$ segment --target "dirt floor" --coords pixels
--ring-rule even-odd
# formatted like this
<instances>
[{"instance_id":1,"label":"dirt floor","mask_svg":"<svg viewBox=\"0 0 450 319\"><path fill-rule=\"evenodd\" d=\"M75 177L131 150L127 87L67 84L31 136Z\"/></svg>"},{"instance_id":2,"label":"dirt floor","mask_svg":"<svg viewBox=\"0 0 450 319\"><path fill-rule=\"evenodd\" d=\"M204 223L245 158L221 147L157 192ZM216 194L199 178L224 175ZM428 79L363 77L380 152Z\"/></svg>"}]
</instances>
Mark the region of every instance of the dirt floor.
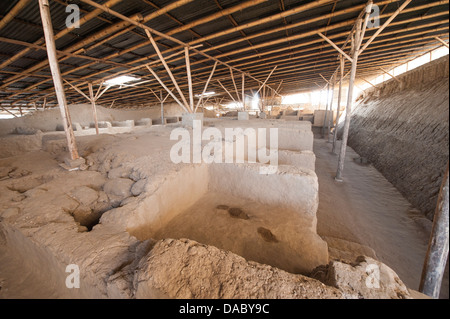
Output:
<instances>
[{"instance_id":1,"label":"dirt floor","mask_svg":"<svg viewBox=\"0 0 450 319\"><path fill-rule=\"evenodd\" d=\"M393 269L405 283L408 287L418 290L431 227L431 223L406 200L373 166L360 164L353 160L360 156L348 147L343 183L337 183L334 179L337 167L337 155L331 154L331 144L326 140L315 138L314 151L316 158L316 173L319 179L319 208L317 214L318 222L317 231L320 236L336 238L368 246L374 250L378 259ZM448 265L441 292L441 298L448 298Z\"/></svg>"},{"instance_id":2,"label":"dirt floor","mask_svg":"<svg viewBox=\"0 0 450 319\"><path fill-rule=\"evenodd\" d=\"M311 236L317 236L311 232L309 224L305 224L305 220L295 211L281 207L271 206L229 195L213 192L209 192L192 206L172 220L152 237L157 240L168 238L180 239L187 238L233 252L249 260L270 265L294 273L305 273L303 256L313 249L310 242L304 234L309 232Z\"/></svg>"},{"instance_id":3,"label":"dirt floor","mask_svg":"<svg viewBox=\"0 0 450 319\"><path fill-rule=\"evenodd\" d=\"M17 167L6 180L1 181L0 203L3 218L13 221L20 230L10 231L9 235L19 247L21 256L10 250L0 230L0 298L73 298L66 289L59 288L66 275L63 269L57 274L60 265L75 262L91 270L84 281L95 283L92 296L112 296L131 298L127 294L137 287L128 288L121 280L128 270L131 279L140 268L136 264L151 248L154 242L146 243L138 240L125 231L109 223L98 224L90 231L74 223L74 216L68 213L77 211L76 197L112 217L125 213L132 214L135 206L149 195L144 192L105 195L111 182L118 189L118 182L127 182L125 186L133 184L132 191L141 181L148 180L147 192L153 191L171 174L177 175L179 167L168 162L167 155L167 142L171 127L150 127L123 134L78 137L80 153L92 162L89 171L66 172L58 165L66 154L63 147L64 140L51 140L44 151L37 151L1 159L0 167ZM315 138L316 170L319 180L319 203L317 227L318 234L328 243L330 257L354 261L356 256L363 255L377 258L393 269L410 288L417 290L428 239L430 222L411 207L396 189L373 167L356 163L353 159L359 156L349 148L343 184L333 181L338 158L330 153L331 145L324 140ZM268 207L256 206L246 200L219 197L209 193L210 198L185 209L185 213L197 213L190 223L184 223L181 217L172 220L154 239L173 237L185 237L233 251L249 259L275 265L261 251L276 245L285 245L285 252L281 257L292 254L296 247L288 247L282 231L284 221L272 222L265 220L264 213ZM211 223L219 223L225 219L234 224L257 223L238 235L241 227L222 229L229 241L214 240L214 231L202 223L205 214L216 214ZM252 254L246 254L245 245L233 247L234 234L253 241ZM168 265L173 261L156 258L147 259L155 264ZM444 284L442 297L448 297L448 275ZM283 272L283 276L297 283L299 277ZM119 293L101 290L105 287L121 287ZM174 242L174 246L184 247L197 244ZM287 290L273 297L292 296ZM176 286L169 288L174 292L179 291L179 282L175 281ZM128 170L130 166L141 167L141 171ZM36 246L48 247L37 253ZM242 260L245 269L254 269ZM273 287L280 287L280 282L273 281ZM219 264L221 260L210 260L211 264ZM160 268L161 275L171 275ZM190 266L182 264L183 260L178 261L180 267ZM191 276L196 276L196 269L192 269ZM123 176L134 177L132 182ZM55 258L44 257L52 255L59 257ZM187 280L186 285L190 286L191 280ZM125 283L134 282L127 279Z\"/></svg>"}]
</instances>

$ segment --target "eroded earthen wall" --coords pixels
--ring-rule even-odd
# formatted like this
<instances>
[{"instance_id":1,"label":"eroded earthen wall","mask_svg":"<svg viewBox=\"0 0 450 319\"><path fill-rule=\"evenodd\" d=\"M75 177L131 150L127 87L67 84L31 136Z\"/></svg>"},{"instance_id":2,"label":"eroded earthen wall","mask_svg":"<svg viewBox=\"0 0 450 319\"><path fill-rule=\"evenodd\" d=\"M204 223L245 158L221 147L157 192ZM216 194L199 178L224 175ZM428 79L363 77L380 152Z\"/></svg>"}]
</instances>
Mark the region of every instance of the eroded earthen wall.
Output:
<instances>
[{"instance_id":1,"label":"eroded earthen wall","mask_svg":"<svg viewBox=\"0 0 450 319\"><path fill-rule=\"evenodd\" d=\"M445 168L448 161L449 153L449 60L447 56L399 76L402 86L396 80L391 80L375 89L370 90L360 105L355 108L352 118L349 140L349 145L362 156L367 158L412 204L432 219Z\"/></svg>"}]
</instances>

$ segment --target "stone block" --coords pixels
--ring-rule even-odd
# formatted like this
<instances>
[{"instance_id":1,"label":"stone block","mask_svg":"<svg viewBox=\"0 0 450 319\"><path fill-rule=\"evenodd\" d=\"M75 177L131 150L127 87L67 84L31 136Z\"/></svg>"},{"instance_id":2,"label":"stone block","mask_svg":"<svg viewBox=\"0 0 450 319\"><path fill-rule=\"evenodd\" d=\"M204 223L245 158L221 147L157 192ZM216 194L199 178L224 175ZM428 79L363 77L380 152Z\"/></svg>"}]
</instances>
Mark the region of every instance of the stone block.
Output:
<instances>
[{"instance_id":1,"label":"stone block","mask_svg":"<svg viewBox=\"0 0 450 319\"><path fill-rule=\"evenodd\" d=\"M247 112L238 112L238 120L249 120L249 113Z\"/></svg>"}]
</instances>

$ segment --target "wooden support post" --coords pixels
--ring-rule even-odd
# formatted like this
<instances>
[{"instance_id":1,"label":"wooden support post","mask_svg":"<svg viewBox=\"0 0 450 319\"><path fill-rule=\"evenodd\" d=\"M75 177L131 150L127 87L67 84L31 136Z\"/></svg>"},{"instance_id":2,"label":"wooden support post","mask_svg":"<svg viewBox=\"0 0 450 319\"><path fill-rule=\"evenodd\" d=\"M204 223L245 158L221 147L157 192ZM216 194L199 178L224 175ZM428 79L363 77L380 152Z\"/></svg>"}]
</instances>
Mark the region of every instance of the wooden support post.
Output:
<instances>
[{"instance_id":1,"label":"wooden support post","mask_svg":"<svg viewBox=\"0 0 450 319\"><path fill-rule=\"evenodd\" d=\"M102 80L99 86L95 95L95 99L97 100L99 95L104 82L104 80Z\"/></svg>"},{"instance_id":2,"label":"wooden support post","mask_svg":"<svg viewBox=\"0 0 450 319\"><path fill-rule=\"evenodd\" d=\"M18 118L18 116L17 116L13 113L10 111L6 109L2 106L0 104L0 108L6 112L10 114L16 118Z\"/></svg>"},{"instance_id":3,"label":"wooden support post","mask_svg":"<svg viewBox=\"0 0 450 319\"><path fill-rule=\"evenodd\" d=\"M388 75L392 78L399 83L401 83L403 82L396 77L388 72L384 69L380 67L380 70L384 72L384 73Z\"/></svg>"},{"instance_id":4,"label":"wooden support post","mask_svg":"<svg viewBox=\"0 0 450 319\"><path fill-rule=\"evenodd\" d=\"M43 106L43 110L47 109L46 108L47 102L47 98L44 98Z\"/></svg>"},{"instance_id":5,"label":"wooden support post","mask_svg":"<svg viewBox=\"0 0 450 319\"><path fill-rule=\"evenodd\" d=\"M189 48L187 47L184 48L185 52L186 68L186 69L188 81L189 95L189 106L192 112L194 112L194 102L193 91L192 78L190 62L189 53Z\"/></svg>"},{"instance_id":6,"label":"wooden support post","mask_svg":"<svg viewBox=\"0 0 450 319\"><path fill-rule=\"evenodd\" d=\"M160 94L161 110L161 125L164 125L164 107L163 92L164 91L160 90Z\"/></svg>"},{"instance_id":7,"label":"wooden support post","mask_svg":"<svg viewBox=\"0 0 450 319\"><path fill-rule=\"evenodd\" d=\"M445 173L438 200L434 217L432 231L425 260L419 291L433 298L438 299L440 293L442 281L448 256L449 246L449 166L447 163L446 173Z\"/></svg>"},{"instance_id":8,"label":"wooden support post","mask_svg":"<svg viewBox=\"0 0 450 319\"><path fill-rule=\"evenodd\" d=\"M335 76L334 74L331 83L331 91L330 106L331 116L328 120L327 122L327 126L328 142L330 142L331 122L333 122L334 121L333 116L333 103L334 97L335 83L336 81Z\"/></svg>"},{"instance_id":9,"label":"wooden support post","mask_svg":"<svg viewBox=\"0 0 450 319\"><path fill-rule=\"evenodd\" d=\"M99 135L98 119L97 114L96 104L95 102L96 100L94 95L93 86L91 82L88 83L89 89L90 99L92 107L94 122L97 136L98 135Z\"/></svg>"},{"instance_id":10,"label":"wooden support post","mask_svg":"<svg viewBox=\"0 0 450 319\"><path fill-rule=\"evenodd\" d=\"M241 102L240 99L240 95L238 90L237 87L234 77L233 71L232 68L229 68L232 81L235 91L235 92L237 96L237 101L240 102Z\"/></svg>"},{"instance_id":11,"label":"wooden support post","mask_svg":"<svg viewBox=\"0 0 450 319\"><path fill-rule=\"evenodd\" d=\"M21 116L23 116L22 108L20 104L19 105L19 111Z\"/></svg>"},{"instance_id":12,"label":"wooden support post","mask_svg":"<svg viewBox=\"0 0 450 319\"><path fill-rule=\"evenodd\" d=\"M104 90L102 92L101 89L102 87L104 82L102 81L100 84L98 89L95 95L95 101L96 101L107 91L108 91L111 86L106 86Z\"/></svg>"},{"instance_id":13,"label":"wooden support post","mask_svg":"<svg viewBox=\"0 0 450 319\"><path fill-rule=\"evenodd\" d=\"M325 136L325 129L327 126L328 113L329 107L329 103L330 85L328 81L327 82L326 90L327 88L326 100L326 109L324 118L324 122L322 128L322 138L326 137Z\"/></svg>"},{"instance_id":14,"label":"wooden support post","mask_svg":"<svg viewBox=\"0 0 450 319\"><path fill-rule=\"evenodd\" d=\"M47 49L48 61L49 62L53 80L56 94L67 139L69 152L72 160L78 159L79 157L69 111L66 98L57 56L53 30L48 0L39 0L40 13L45 36L45 40Z\"/></svg>"},{"instance_id":15,"label":"wooden support post","mask_svg":"<svg viewBox=\"0 0 450 319\"><path fill-rule=\"evenodd\" d=\"M345 73L344 80L349 74L350 76L351 71L350 69L346 74Z\"/></svg>"},{"instance_id":16,"label":"wooden support post","mask_svg":"<svg viewBox=\"0 0 450 319\"><path fill-rule=\"evenodd\" d=\"M189 111L184 104L180 102L178 98L173 94L171 90L169 90L159 77L154 71L152 71L154 70L147 65L146 66L149 71L157 80L161 85L172 97L183 109L185 112L190 113Z\"/></svg>"},{"instance_id":17,"label":"wooden support post","mask_svg":"<svg viewBox=\"0 0 450 319\"><path fill-rule=\"evenodd\" d=\"M114 105L116 100L117 99L113 100L109 108L111 109Z\"/></svg>"},{"instance_id":18,"label":"wooden support post","mask_svg":"<svg viewBox=\"0 0 450 319\"><path fill-rule=\"evenodd\" d=\"M233 96L231 94L223 85L218 79L217 81L219 84L231 98L235 103L237 103Z\"/></svg>"},{"instance_id":19,"label":"wooden support post","mask_svg":"<svg viewBox=\"0 0 450 319\"><path fill-rule=\"evenodd\" d=\"M161 97L156 94L151 88L149 88L150 92L156 97L158 101L161 101Z\"/></svg>"},{"instance_id":20,"label":"wooden support post","mask_svg":"<svg viewBox=\"0 0 450 319\"><path fill-rule=\"evenodd\" d=\"M168 98L170 95L171 94L167 94L165 98L164 97L163 102L165 102ZM173 90L174 89L170 90L173 91Z\"/></svg>"},{"instance_id":21,"label":"wooden support post","mask_svg":"<svg viewBox=\"0 0 450 319\"><path fill-rule=\"evenodd\" d=\"M89 96L88 96L78 88L69 82L65 80L63 80L67 83L75 90L80 94L86 98L91 104L92 108L94 123L96 131L96 134L99 135L98 119L97 115L96 102L110 87L111 86L107 86L101 93L100 91L103 84L103 81L100 85L96 93L94 94L93 86L92 82L89 82L88 85L89 92Z\"/></svg>"},{"instance_id":22,"label":"wooden support post","mask_svg":"<svg viewBox=\"0 0 450 319\"><path fill-rule=\"evenodd\" d=\"M194 113L196 112L202 100L212 78L216 69L218 62L216 61L211 72L205 85L204 90L203 90L198 102L197 103Z\"/></svg>"},{"instance_id":23,"label":"wooden support post","mask_svg":"<svg viewBox=\"0 0 450 319\"><path fill-rule=\"evenodd\" d=\"M363 78L361 78L362 80L370 85L375 88L376 88L376 86L367 80Z\"/></svg>"},{"instance_id":24,"label":"wooden support post","mask_svg":"<svg viewBox=\"0 0 450 319\"><path fill-rule=\"evenodd\" d=\"M346 58L351 62L354 60L348 55L332 41L326 37L326 36L319 32L318 34L327 42L334 48L342 55Z\"/></svg>"},{"instance_id":25,"label":"wooden support post","mask_svg":"<svg viewBox=\"0 0 450 319\"><path fill-rule=\"evenodd\" d=\"M245 94L245 75L246 74L242 73L242 96L243 110L246 111Z\"/></svg>"},{"instance_id":26,"label":"wooden support post","mask_svg":"<svg viewBox=\"0 0 450 319\"><path fill-rule=\"evenodd\" d=\"M263 90L263 92L262 97L263 97L262 102L262 107L263 111L265 111L266 105L266 88L264 85Z\"/></svg>"},{"instance_id":27,"label":"wooden support post","mask_svg":"<svg viewBox=\"0 0 450 319\"><path fill-rule=\"evenodd\" d=\"M277 93L281 92L281 88L284 80L281 80L280 84L279 85L276 90L276 92L279 92Z\"/></svg>"},{"instance_id":28,"label":"wooden support post","mask_svg":"<svg viewBox=\"0 0 450 319\"><path fill-rule=\"evenodd\" d=\"M435 38L434 36L435 39L442 43L445 47L449 48L449 44L440 38L436 36Z\"/></svg>"},{"instance_id":29,"label":"wooden support post","mask_svg":"<svg viewBox=\"0 0 450 319\"><path fill-rule=\"evenodd\" d=\"M267 77L265 81L264 81L262 85L256 93L255 95L257 95L263 87L265 87L266 84L270 78L277 68L279 66L275 66L274 68Z\"/></svg>"},{"instance_id":30,"label":"wooden support post","mask_svg":"<svg viewBox=\"0 0 450 319\"><path fill-rule=\"evenodd\" d=\"M356 28L355 35L352 39L353 49L352 66L350 75L350 79L348 91L348 96L344 129L341 147L338 164L338 167L335 179L340 182L342 182L342 175L344 168L345 158L350 125L352 107L353 103L354 82L355 82L357 68L357 64L360 51L357 45L360 41L360 38L364 36L361 29L362 20L358 19L356 23Z\"/></svg>"},{"instance_id":31,"label":"wooden support post","mask_svg":"<svg viewBox=\"0 0 450 319\"><path fill-rule=\"evenodd\" d=\"M206 100L202 101L202 113L204 113L205 107L211 97L208 97Z\"/></svg>"},{"instance_id":32,"label":"wooden support post","mask_svg":"<svg viewBox=\"0 0 450 319\"><path fill-rule=\"evenodd\" d=\"M327 85L326 86L330 84L330 82L321 74L319 74L326 83Z\"/></svg>"},{"instance_id":33,"label":"wooden support post","mask_svg":"<svg viewBox=\"0 0 450 319\"><path fill-rule=\"evenodd\" d=\"M277 91L273 90L272 91L270 101L270 105L268 105L272 108L270 108L272 111L273 107L273 106L275 102L275 92Z\"/></svg>"},{"instance_id":34,"label":"wooden support post","mask_svg":"<svg viewBox=\"0 0 450 319\"><path fill-rule=\"evenodd\" d=\"M340 117L341 106L342 92L342 86L344 75L345 64L345 60L343 56L340 56L340 71L339 90L338 97L337 114L335 127L333 136L333 140L332 153L336 154L336 145L338 132L338 128Z\"/></svg>"},{"instance_id":35,"label":"wooden support post","mask_svg":"<svg viewBox=\"0 0 450 319\"><path fill-rule=\"evenodd\" d=\"M362 34L365 34L367 29L368 24L370 19L370 15L372 11L373 3L373 2L374 1L370 0L369 1L365 9L365 13L366 12L364 21L362 29ZM360 48L364 39L364 37L361 37L359 41L356 45Z\"/></svg>"},{"instance_id":36,"label":"wooden support post","mask_svg":"<svg viewBox=\"0 0 450 319\"><path fill-rule=\"evenodd\" d=\"M365 44L360 50L359 54L361 54L375 39L395 18L396 17L400 14L403 9L413 0L406 0L391 16L375 33ZM367 11L366 13L366 17L367 17ZM362 42L362 38L360 41Z\"/></svg>"},{"instance_id":37,"label":"wooden support post","mask_svg":"<svg viewBox=\"0 0 450 319\"><path fill-rule=\"evenodd\" d=\"M153 37L148 29L143 29L146 33L158 56L161 61L178 92L184 104L185 108L188 113L192 113L194 111L192 110L188 111L189 109L189 105L186 100L186 99L179 86L170 68L166 62ZM152 69L147 66L147 67L150 71Z\"/></svg>"},{"instance_id":38,"label":"wooden support post","mask_svg":"<svg viewBox=\"0 0 450 319\"><path fill-rule=\"evenodd\" d=\"M81 95L86 98L86 99L90 101L91 100L89 96L88 96L78 88L66 80L64 80L65 82Z\"/></svg>"}]
</instances>

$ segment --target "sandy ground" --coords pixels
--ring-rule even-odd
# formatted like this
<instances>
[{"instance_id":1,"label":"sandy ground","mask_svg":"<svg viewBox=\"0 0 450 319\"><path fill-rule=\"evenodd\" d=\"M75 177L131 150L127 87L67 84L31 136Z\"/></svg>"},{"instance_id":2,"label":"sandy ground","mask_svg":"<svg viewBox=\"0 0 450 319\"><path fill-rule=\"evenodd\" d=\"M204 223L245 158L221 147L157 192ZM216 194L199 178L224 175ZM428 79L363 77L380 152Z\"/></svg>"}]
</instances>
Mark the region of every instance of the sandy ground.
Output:
<instances>
[{"instance_id":1,"label":"sandy ground","mask_svg":"<svg viewBox=\"0 0 450 319\"><path fill-rule=\"evenodd\" d=\"M233 196L210 191L192 206L172 220L152 237L158 240L168 238L180 239L187 238L209 245L234 252L248 260L270 265L294 273L308 273L305 269L305 261L303 257L316 249L307 234L312 237L317 236L309 229L311 221L309 223L294 210L267 205ZM311 255L308 260L315 258Z\"/></svg>"},{"instance_id":2,"label":"sandy ground","mask_svg":"<svg viewBox=\"0 0 450 319\"><path fill-rule=\"evenodd\" d=\"M324 140L315 139L314 151L316 155L316 170L319 180L320 203L317 214L318 222L317 228L318 234L324 238L340 239L372 248L378 259L390 266L411 289L418 289L419 282L429 236L425 218L415 211L408 202L373 166L362 166L352 160L359 155L349 148L343 183L335 183L334 176L337 164L337 157L330 153L331 145ZM182 225L190 237L204 242L213 237L214 229L195 227L202 223L202 216L208 213L216 214L216 224L225 219L232 222L245 223L252 220L252 217L258 217L258 225L252 225L248 234L238 234L254 241L254 246L261 251L272 246L283 243L283 235L276 223L266 223L262 214L268 207L255 207L248 202L233 198L223 199L215 195L208 200L188 208L187 212L194 210L201 210L191 224ZM0 298L29 298L39 296L39 298L65 298L64 294L52 289L45 274L46 269L36 269L36 265L24 263L18 257L7 253L0 244ZM164 153L165 131L154 126L155 136L149 136L146 129L135 134L107 135L80 138L80 149L86 152L95 146L96 148L107 147L108 152L119 147L124 156L118 156L118 161L123 161L127 158L149 153L142 145L152 145L152 153ZM60 167L56 164L60 162L58 151L54 155L40 151L7 158L0 160L2 166L18 165L34 174L47 174ZM175 226L182 224L182 218L170 222L164 233L158 234L158 238L170 237L186 237L182 227L175 231ZM248 220L231 217L227 210L216 211L217 204L241 208L251 218ZM448 273L443 288L444 292L441 297L448 298ZM236 235L240 228L225 229L224 232ZM362 247L349 245L345 249L353 249L355 253L359 253ZM232 250L232 247L224 247L227 243L214 242L210 244ZM161 170L161 166L156 163L152 163L156 170ZM260 226L271 232L263 231L257 232ZM6 286L2 278L8 281Z\"/></svg>"},{"instance_id":3,"label":"sandy ground","mask_svg":"<svg viewBox=\"0 0 450 319\"><path fill-rule=\"evenodd\" d=\"M405 283L408 287L418 290L429 237L429 228L423 226L427 224L425 217L415 212L411 205L373 166L357 164L353 159L360 156L348 147L344 176L344 183L338 183L334 181L337 165L337 155L331 154L331 145L325 140L316 138L314 144L314 151L316 155L316 173L319 179L319 208L317 213L318 223L317 233L321 236L334 237L369 246L375 251L379 260L393 269ZM448 265L441 292L441 298L448 298Z\"/></svg>"}]
</instances>

